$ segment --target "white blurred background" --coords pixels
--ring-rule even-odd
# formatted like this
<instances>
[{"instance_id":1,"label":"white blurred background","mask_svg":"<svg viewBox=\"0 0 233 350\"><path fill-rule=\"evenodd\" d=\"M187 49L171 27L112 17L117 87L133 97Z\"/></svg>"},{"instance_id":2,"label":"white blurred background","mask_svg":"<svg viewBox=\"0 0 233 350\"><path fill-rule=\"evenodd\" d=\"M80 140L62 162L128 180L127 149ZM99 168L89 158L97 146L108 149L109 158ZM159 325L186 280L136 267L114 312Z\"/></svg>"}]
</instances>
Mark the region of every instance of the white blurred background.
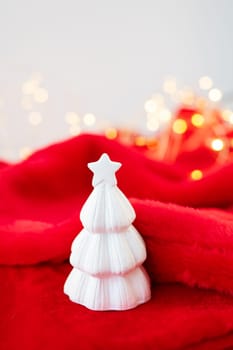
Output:
<instances>
[{"instance_id":1,"label":"white blurred background","mask_svg":"<svg viewBox=\"0 0 233 350\"><path fill-rule=\"evenodd\" d=\"M79 133L81 129L93 130L110 125L140 128L145 120L144 102L153 94L162 90L164 78L168 76L176 77L180 83L197 89L200 76L210 76L215 84L223 93L225 97L222 102L228 105L232 103L233 94L233 0L74 0L58 1L48 0L8 0L1 3L0 10L0 157L11 160L23 157L30 150Z\"/></svg>"}]
</instances>

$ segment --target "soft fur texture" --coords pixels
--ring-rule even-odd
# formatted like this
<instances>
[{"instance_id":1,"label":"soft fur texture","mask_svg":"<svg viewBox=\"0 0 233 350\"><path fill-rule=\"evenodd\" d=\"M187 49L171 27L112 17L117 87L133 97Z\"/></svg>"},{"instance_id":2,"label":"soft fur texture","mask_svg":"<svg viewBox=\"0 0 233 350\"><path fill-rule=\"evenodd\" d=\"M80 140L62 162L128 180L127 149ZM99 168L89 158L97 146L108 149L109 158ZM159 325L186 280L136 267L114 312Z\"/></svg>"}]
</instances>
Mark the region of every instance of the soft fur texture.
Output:
<instances>
[{"instance_id":1,"label":"soft fur texture","mask_svg":"<svg viewBox=\"0 0 233 350\"><path fill-rule=\"evenodd\" d=\"M233 162L215 168L198 181L190 181L188 170L190 166L188 154L172 165L152 160L136 150L100 136L83 135L37 152L25 161L14 165L0 163L0 275L1 279L0 300L1 319L0 324L0 348L5 350L18 349L32 350L99 349L187 349L194 350L233 348L233 220ZM107 152L112 160L120 161L124 164L117 174L119 187L131 201L138 216L134 224L146 242L148 256L146 267L153 283L152 301L133 310L122 312L94 312L70 302L63 292L63 285L71 267L65 262L69 257L72 240L82 228L79 218L80 209L92 190L91 183L92 174L86 166L88 162L97 160L103 152Z\"/></svg>"}]
</instances>

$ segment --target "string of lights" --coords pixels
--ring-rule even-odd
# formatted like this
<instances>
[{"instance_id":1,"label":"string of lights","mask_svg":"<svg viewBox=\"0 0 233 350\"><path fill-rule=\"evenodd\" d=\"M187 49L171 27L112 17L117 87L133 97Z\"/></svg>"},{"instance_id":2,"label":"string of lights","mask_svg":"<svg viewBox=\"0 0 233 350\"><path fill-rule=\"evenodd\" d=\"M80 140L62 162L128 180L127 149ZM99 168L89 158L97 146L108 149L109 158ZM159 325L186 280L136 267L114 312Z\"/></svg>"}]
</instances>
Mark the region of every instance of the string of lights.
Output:
<instances>
[{"instance_id":1,"label":"string of lights","mask_svg":"<svg viewBox=\"0 0 233 350\"><path fill-rule=\"evenodd\" d=\"M128 130L123 126L119 129L109 123L105 128L100 120L92 113L86 113L82 115L75 111L66 112L64 116L64 121L66 125L67 135L74 136L78 135L87 129L92 132L100 131L109 139L117 139L122 142L141 148L147 151L148 155L154 158L161 159L171 162L175 161L180 153L181 149L187 151L192 150L204 143L206 147L218 154L217 161L221 162L226 160L233 148L233 134L231 138L231 132L233 129L233 113L231 109L223 109L220 104L223 98L223 94L221 90L214 86L212 79L207 76L202 76L198 82L198 92L188 87L179 87L176 79L172 77L165 79L162 86L162 93L152 95L144 104L144 125L139 131L135 125L135 130ZM38 73L33 73L21 86L21 107L27 116L27 122L31 129L35 129L43 124L45 120L43 114L38 110L38 106L46 104L49 98L49 92L47 88L42 74ZM18 149L18 159L26 159L34 149L30 144L26 144ZM193 169L190 174L191 179L196 180L202 178L203 174L202 169ZM0 95L0 119L1 117L1 111L4 106L4 99ZM0 127L4 129L4 123Z\"/></svg>"}]
</instances>

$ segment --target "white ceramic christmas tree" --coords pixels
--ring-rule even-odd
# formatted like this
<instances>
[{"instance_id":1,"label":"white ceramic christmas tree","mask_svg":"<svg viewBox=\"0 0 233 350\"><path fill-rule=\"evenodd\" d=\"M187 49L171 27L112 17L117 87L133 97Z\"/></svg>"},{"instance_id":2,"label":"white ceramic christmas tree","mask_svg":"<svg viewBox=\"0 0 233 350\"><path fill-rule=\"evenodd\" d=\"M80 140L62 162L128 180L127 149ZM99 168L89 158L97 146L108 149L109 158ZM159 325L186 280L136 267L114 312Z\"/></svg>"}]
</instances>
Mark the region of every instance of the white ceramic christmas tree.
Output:
<instances>
[{"instance_id":1,"label":"white ceramic christmas tree","mask_svg":"<svg viewBox=\"0 0 233 350\"><path fill-rule=\"evenodd\" d=\"M107 154L103 154L98 161L88 164L89 169L94 173L92 184L94 188L84 205L81 211L80 218L84 228L74 240L72 244L70 260L73 268L66 281L64 287L64 292L69 296L72 301L83 305L92 310L126 310L134 307L149 300L151 296L150 289L150 282L147 274L145 270L141 265L146 260L146 250L144 241L132 224L135 218L135 213L133 208L130 203L124 195L118 188L115 173L120 168L121 163L111 161Z\"/></svg>"}]
</instances>

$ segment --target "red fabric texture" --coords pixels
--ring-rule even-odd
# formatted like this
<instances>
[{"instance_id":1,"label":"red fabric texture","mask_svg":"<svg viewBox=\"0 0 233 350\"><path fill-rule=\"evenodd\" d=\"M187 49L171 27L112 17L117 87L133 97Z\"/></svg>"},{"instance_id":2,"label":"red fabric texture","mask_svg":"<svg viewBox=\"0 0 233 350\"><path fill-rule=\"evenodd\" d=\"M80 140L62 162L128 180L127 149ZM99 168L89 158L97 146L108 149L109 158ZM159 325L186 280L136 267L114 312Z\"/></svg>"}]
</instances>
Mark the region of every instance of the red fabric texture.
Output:
<instances>
[{"instance_id":1,"label":"red fabric texture","mask_svg":"<svg viewBox=\"0 0 233 350\"><path fill-rule=\"evenodd\" d=\"M35 153L25 161L14 165L0 163L0 275L1 279L0 300L1 317L0 324L0 348L6 350L18 348L34 350L65 349L155 349L233 349L233 208L233 163L214 168L199 181L192 181L189 177L189 155L172 165L150 159L135 149L96 135L82 135L73 139L49 147ZM63 292L64 282L71 268L66 261L70 254L71 242L81 228L79 212L84 202L92 190L91 183L92 174L87 167L87 163L98 159L103 152L107 152L111 159L122 162L123 166L117 173L119 187L131 201L138 216L134 224L146 242L148 257L145 264L153 284L151 301L133 310L121 312L94 312L70 302Z\"/></svg>"}]
</instances>

